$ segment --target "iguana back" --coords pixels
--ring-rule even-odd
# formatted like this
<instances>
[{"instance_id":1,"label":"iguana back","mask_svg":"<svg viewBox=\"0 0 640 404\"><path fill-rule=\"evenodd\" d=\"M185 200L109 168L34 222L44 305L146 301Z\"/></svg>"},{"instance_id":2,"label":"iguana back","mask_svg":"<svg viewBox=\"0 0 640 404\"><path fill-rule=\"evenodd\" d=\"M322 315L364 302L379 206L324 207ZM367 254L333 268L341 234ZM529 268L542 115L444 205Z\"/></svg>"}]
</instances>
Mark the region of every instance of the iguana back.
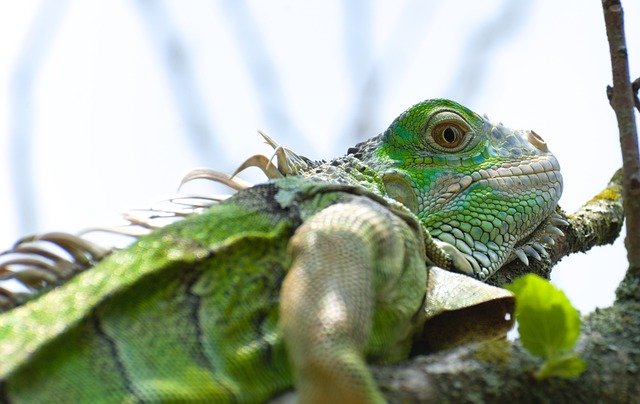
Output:
<instances>
[{"instance_id":1,"label":"iguana back","mask_svg":"<svg viewBox=\"0 0 640 404\"><path fill-rule=\"evenodd\" d=\"M177 223L141 239L128 249L116 253L91 270L80 274L62 287L0 317L0 374L3 379L0 396L5 401L46 402L52 399L62 402L128 401L140 399L144 401L203 399L221 401L260 401L291 385L291 375L281 338L277 331L278 292L286 271L286 245L299 220L294 212L279 208L272 198L276 186L259 186L215 206L207 212Z\"/></svg>"}]
</instances>

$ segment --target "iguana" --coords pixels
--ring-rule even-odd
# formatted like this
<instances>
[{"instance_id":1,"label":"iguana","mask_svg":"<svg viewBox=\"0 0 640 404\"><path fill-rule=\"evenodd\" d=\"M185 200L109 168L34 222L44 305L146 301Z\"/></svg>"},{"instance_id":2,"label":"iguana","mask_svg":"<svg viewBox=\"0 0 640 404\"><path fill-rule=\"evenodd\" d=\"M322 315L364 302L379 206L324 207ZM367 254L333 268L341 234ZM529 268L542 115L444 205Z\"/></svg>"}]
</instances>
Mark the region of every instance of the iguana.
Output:
<instances>
[{"instance_id":1,"label":"iguana","mask_svg":"<svg viewBox=\"0 0 640 404\"><path fill-rule=\"evenodd\" d=\"M111 402L168 401L261 402L294 386L301 402L379 402L384 401L365 363L393 363L406 359L421 340L444 346L458 342L457 336L476 326L475 320L430 327L436 314L435 302L465 308L487 300L473 294L487 286L469 277L439 270L435 267L459 271L483 281L513 258L537 257L559 219L553 214L563 187L558 162L534 131L514 131L487 119L452 101L436 98L416 104L397 117L385 132L348 150L347 155L328 161L313 161L269 141L276 150L277 167L264 156L252 156L239 169L258 165L272 180L249 188L238 180L202 170L187 179L210 175L239 189L233 196L214 204L204 212L155 230L58 287L0 316L0 402ZM495 297L510 299L509 293L492 290ZM440 339L428 339L436 332Z\"/></svg>"}]
</instances>

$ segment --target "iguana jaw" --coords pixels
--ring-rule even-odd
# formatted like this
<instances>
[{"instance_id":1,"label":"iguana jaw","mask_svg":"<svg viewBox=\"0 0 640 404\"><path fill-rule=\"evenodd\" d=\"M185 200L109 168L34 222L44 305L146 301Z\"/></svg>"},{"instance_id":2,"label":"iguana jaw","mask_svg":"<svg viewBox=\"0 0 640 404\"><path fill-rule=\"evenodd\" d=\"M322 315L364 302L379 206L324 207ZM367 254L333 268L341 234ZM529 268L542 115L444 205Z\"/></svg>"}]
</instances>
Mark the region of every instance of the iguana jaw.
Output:
<instances>
[{"instance_id":1,"label":"iguana jaw","mask_svg":"<svg viewBox=\"0 0 640 404\"><path fill-rule=\"evenodd\" d=\"M498 166L492 166L469 173L449 172L444 172L430 185L441 191L433 191L418 193L417 197L421 197L422 201L421 210L431 212L444 209L466 193L473 192L473 187L487 187L496 192L502 192L510 194L525 192L532 189L551 187L553 196L560 195L562 191L562 178L557 160L552 153L511 162L505 162ZM387 185L385 178L397 178L385 173L382 180Z\"/></svg>"}]
</instances>

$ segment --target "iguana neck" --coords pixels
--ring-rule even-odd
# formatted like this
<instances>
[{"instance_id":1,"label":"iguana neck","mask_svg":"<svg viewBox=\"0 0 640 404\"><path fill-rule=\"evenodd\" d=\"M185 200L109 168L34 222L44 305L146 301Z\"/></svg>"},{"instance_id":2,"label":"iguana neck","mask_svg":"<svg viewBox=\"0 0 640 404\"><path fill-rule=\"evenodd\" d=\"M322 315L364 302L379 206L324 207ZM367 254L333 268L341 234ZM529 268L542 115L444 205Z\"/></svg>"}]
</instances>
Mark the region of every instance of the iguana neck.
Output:
<instances>
[{"instance_id":1,"label":"iguana neck","mask_svg":"<svg viewBox=\"0 0 640 404\"><path fill-rule=\"evenodd\" d=\"M309 162L307 168L296 173L301 176L318 180L330 182L360 186L377 195L385 197L390 197L382 179L382 175L386 171L387 165L383 160L375 159L373 154L368 154L366 159L363 159L363 153L366 149L362 146L373 147L380 144L385 134L381 134L377 136L348 149L347 154L343 156L335 158L329 161L321 161Z\"/></svg>"}]
</instances>

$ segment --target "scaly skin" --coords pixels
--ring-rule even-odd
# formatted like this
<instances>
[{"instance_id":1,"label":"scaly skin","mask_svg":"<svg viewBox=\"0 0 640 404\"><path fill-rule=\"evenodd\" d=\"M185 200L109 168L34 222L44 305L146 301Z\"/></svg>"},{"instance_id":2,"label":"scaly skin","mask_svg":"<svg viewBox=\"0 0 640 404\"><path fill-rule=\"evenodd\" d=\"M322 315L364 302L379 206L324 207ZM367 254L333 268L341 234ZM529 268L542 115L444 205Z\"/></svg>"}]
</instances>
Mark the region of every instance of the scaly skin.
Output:
<instances>
[{"instance_id":1,"label":"scaly skin","mask_svg":"<svg viewBox=\"0 0 640 404\"><path fill-rule=\"evenodd\" d=\"M471 296L502 293L463 275L450 274L447 281L434 285L441 277L430 262L485 278L514 256L516 249L553 212L562 189L557 163L542 140L531 132L515 132L495 125L460 105L446 100L431 100L417 104L398 117L384 133L349 150L348 155L328 162L314 162L289 152L275 174L291 176L241 191L205 212L157 230L61 286L0 317L0 401L15 402L112 402L193 400L253 402L266 400L295 385L302 402L383 402L365 363L394 363L407 358L414 342L430 332L429 315L437 310L432 296L445 295L448 304L463 308L477 303L466 300ZM428 234L438 237L439 249Z\"/></svg>"}]
</instances>

